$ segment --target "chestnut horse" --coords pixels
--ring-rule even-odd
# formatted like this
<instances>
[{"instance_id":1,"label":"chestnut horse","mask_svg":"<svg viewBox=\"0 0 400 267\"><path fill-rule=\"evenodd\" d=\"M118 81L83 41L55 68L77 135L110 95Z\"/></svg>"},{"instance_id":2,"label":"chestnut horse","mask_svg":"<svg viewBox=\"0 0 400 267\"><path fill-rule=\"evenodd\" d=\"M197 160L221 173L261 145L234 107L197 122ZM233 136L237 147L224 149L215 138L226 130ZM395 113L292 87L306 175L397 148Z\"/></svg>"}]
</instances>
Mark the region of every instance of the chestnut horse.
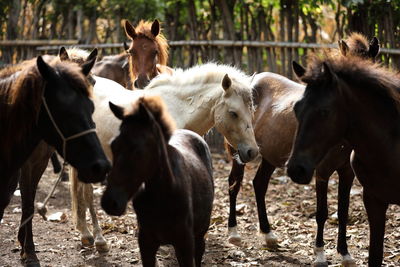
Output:
<instances>
[{"instance_id":1,"label":"chestnut horse","mask_svg":"<svg viewBox=\"0 0 400 267\"><path fill-rule=\"evenodd\" d=\"M162 33L160 33L161 30L160 25L158 20L154 20L153 23L141 20L135 28L126 19L125 24L125 31L127 35L132 41L130 46L127 51L129 58L130 79L133 83L134 87L138 89L142 89L155 77L160 73L169 73L173 70L166 66L168 59L168 51L169 47L166 39Z\"/></svg>"},{"instance_id":2,"label":"chestnut horse","mask_svg":"<svg viewBox=\"0 0 400 267\"><path fill-rule=\"evenodd\" d=\"M214 191L211 155L207 144L199 135L188 130L180 129L176 130L172 118L168 115L167 108L158 96L140 98L127 109L114 105L110 101L110 107L116 117L122 121L119 133L113 140L111 144L113 156L113 167L108 178L107 187L102 197L101 203L104 210L111 215L121 216L125 211L128 202L132 199L134 209L137 215L139 230L138 239L143 266L156 266L156 253L160 245L170 244L174 246L177 258L180 266L195 266L200 267L205 248L205 242L204 238L210 223Z\"/></svg>"},{"instance_id":3,"label":"chestnut horse","mask_svg":"<svg viewBox=\"0 0 400 267\"><path fill-rule=\"evenodd\" d=\"M367 213L370 226L369 258L368 266L382 266L386 211L390 203L400 205L400 169L397 161L400 156L399 146L400 142L399 128L400 118L400 78L394 73L390 72L386 69L355 57L349 57L335 58L326 57L313 59L309 64L307 70L298 65L295 72L301 80L307 84L304 95L295 105L294 109L298 123L297 131L292 152L288 164L288 174L295 183L306 184L310 182L315 168L318 163L329 150L345 139L353 149L351 160L352 167L363 188L363 200Z\"/></svg>"},{"instance_id":4,"label":"chestnut horse","mask_svg":"<svg viewBox=\"0 0 400 267\"><path fill-rule=\"evenodd\" d=\"M210 63L196 66L186 70L175 70L173 75L160 75L153 79L145 90L127 90L113 81L99 77L95 77L96 81L94 88L96 110L94 117L107 156L111 159L112 155L109 145L110 140L117 134L120 121L109 111L108 102L111 101L120 106L127 105L145 95L160 95L168 107L169 112L176 122L178 128L183 128L191 130L201 135L206 134L213 126L227 138L228 142L238 150L238 156L243 162L247 162L255 158L258 153L258 147L255 141L253 128L251 123L253 111L252 92L250 85L251 78L239 70L229 66ZM84 245L92 245L94 241L97 250L109 250L100 232L93 205L93 189L91 185L79 183L73 172L70 178L72 189L72 212L76 221L76 227L81 233L81 240ZM86 219L86 209L90 210L93 222L94 238L87 226Z\"/></svg>"},{"instance_id":5,"label":"chestnut horse","mask_svg":"<svg viewBox=\"0 0 400 267\"><path fill-rule=\"evenodd\" d=\"M289 156L297 123L292 109L295 102L301 98L305 87L277 74L265 72L256 75L253 82L255 103L257 107L253 123L257 142L260 147L260 152L263 158L255 176L253 182L256 197L260 229L267 246L272 248L277 245L277 239L271 230L266 211L265 196L271 176L276 167L283 167ZM354 175L349 164L349 155L351 151L347 144L342 146L338 146L330 151L318 166L316 174L317 208L317 214L316 218L318 227L315 250L317 258L316 265L327 265L323 248L324 244L323 237L324 225L327 218L327 189L329 178L336 169L339 175L339 192L338 215L339 219L338 250L343 257L343 264L350 267L354 262L347 250L346 231L349 195ZM242 240L237 230L236 207L236 201L243 176L245 166L233 160L232 168L229 178L229 192L230 206L228 228L229 226L229 242L239 245ZM379 51L379 43L375 37L370 43L361 34L352 34L347 40L339 42L340 52L344 55L361 54L359 55L369 54L373 60Z\"/></svg>"},{"instance_id":6,"label":"chestnut horse","mask_svg":"<svg viewBox=\"0 0 400 267\"><path fill-rule=\"evenodd\" d=\"M0 74L0 126L1 130L0 147L0 170L2 182L0 197L0 221L16 186L19 170L41 140L54 147L70 164L78 169L80 179L85 182L97 182L103 180L110 167L109 163L104 154L94 129L94 124L91 117L94 107L90 99L92 88L85 76L89 73L94 63L94 59L79 67L73 63L60 62L56 60L46 64L40 55L36 60L32 60L20 65L2 70ZM20 240L23 249L21 255L28 265L35 266L39 264L34 251L34 244L24 244L25 240ZM27 230L25 226L23 231Z\"/></svg>"}]
</instances>

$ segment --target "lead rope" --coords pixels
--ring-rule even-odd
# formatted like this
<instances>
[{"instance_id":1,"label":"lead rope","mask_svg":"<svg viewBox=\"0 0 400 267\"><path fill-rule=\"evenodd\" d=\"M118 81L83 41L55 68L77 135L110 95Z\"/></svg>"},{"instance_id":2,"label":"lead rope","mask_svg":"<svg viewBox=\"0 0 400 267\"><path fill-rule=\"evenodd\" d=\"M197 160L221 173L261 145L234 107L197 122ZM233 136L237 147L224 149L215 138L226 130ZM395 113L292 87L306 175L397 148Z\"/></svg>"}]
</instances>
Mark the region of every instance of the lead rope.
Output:
<instances>
[{"instance_id":1,"label":"lead rope","mask_svg":"<svg viewBox=\"0 0 400 267\"><path fill-rule=\"evenodd\" d=\"M68 164L66 160L66 147L67 141L74 139L93 132L97 132L95 128L89 129L65 138L55 121L52 115L45 99L44 95L42 95L42 102L53 125L57 132L61 138L63 143L63 162L62 169L57 179L50 192L45 199L43 203L38 203L37 208L38 212L43 218L43 219L47 220L46 214L47 210L46 206L49 200L52 196L56 188L60 182L63 173L65 168ZM29 221L34 217L35 211L31 215L20 224L19 229L21 229Z\"/></svg>"}]
</instances>

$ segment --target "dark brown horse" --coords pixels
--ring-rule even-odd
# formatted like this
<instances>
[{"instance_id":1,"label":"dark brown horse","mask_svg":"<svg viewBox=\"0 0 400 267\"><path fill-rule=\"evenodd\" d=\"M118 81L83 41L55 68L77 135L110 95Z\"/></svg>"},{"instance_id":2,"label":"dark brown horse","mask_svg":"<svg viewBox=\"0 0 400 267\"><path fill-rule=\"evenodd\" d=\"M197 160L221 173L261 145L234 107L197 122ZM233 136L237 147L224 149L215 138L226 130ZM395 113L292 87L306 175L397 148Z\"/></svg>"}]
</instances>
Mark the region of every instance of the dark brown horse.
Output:
<instances>
[{"instance_id":1,"label":"dark brown horse","mask_svg":"<svg viewBox=\"0 0 400 267\"><path fill-rule=\"evenodd\" d=\"M17 182L14 178L23 164L41 140L55 147L58 152L71 164L77 167L80 172L80 179L86 182L97 182L103 180L111 165L106 158L94 130L93 122L91 117L94 107L89 97L91 93L91 87L85 76L93 66L94 60L87 63L80 68L75 64L55 61L48 64L40 56L35 60L25 63L23 68L17 67L3 70L1 74L0 91L0 126L1 130L0 147L0 171L1 175L0 200L0 220L2 217L5 209L15 188Z\"/></svg>"},{"instance_id":2,"label":"dark brown horse","mask_svg":"<svg viewBox=\"0 0 400 267\"><path fill-rule=\"evenodd\" d=\"M271 230L266 211L265 196L271 176L276 167L283 167L289 156L297 123L292 110L295 102L300 99L304 91L304 86L274 73L262 73L256 75L253 83L255 102L257 107L254 118L254 124L256 139L260 147L260 152L263 158L255 176L253 182L256 197L259 219L260 231L264 236L266 245L270 247L276 247L277 239ZM317 213L316 217L318 228L315 251L317 256L316 265L327 265L324 253L323 231L328 212L327 207L327 190L329 178L335 170L339 173L339 193L338 214L339 220L338 251L343 257L343 265L350 266L355 263L348 252L346 240L346 228L348 213L349 195L354 175L349 164L350 147L344 143L332 149L318 166L316 174L317 208ZM230 208L228 225L229 229L229 242L236 244L240 243L241 239L237 231L236 208L236 201L244 172L244 166L234 161L229 178L229 184ZM360 34L352 34L347 41L341 41L341 52L346 55L355 54L359 51L367 51L374 59L379 50L379 43L373 39L370 44Z\"/></svg>"},{"instance_id":3,"label":"dark brown horse","mask_svg":"<svg viewBox=\"0 0 400 267\"><path fill-rule=\"evenodd\" d=\"M174 124L167 113L166 108L159 97L147 97L140 99L127 110L110 103L110 107L116 117L122 120L119 134L113 141L111 145L113 156L113 167L108 178L108 185L101 201L103 209L109 214L119 216L124 213L128 201L133 198L133 205L137 216L139 227L139 244L143 266L156 266L156 253L160 245L170 244L174 246L177 258L180 266L200 266L205 247L204 237L209 227L214 192L213 185L211 156L207 145L203 139L197 134L188 130L174 130Z\"/></svg>"},{"instance_id":4,"label":"dark brown horse","mask_svg":"<svg viewBox=\"0 0 400 267\"><path fill-rule=\"evenodd\" d=\"M383 241L385 229L385 215L389 204L395 204L400 205L400 169L397 161L400 155L399 145L400 141L399 127L400 119L400 80L397 75L379 66L355 57L334 58L326 57L324 58L315 58L308 66L307 70L299 66L296 67L296 74L307 84L304 95L301 100L296 103L294 108L298 122L298 126L293 149L288 165L288 174L294 182L304 184L309 183L316 165L331 148L335 146L344 139L352 146L353 152L351 161L352 167L363 188L363 198L370 226L369 258L368 262L369 266L381 266L383 258Z\"/></svg>"},{"instance_id":5,"label":"dark brown horse","mask_svg":"<svg viewBox=\"0 0 400 267\"><path fill-rule=\"evenodd\" d=\"M125 24L125 31L127 35L132 41L128 50L129 58L130 78L133 82L135 88L142 89L149 83L149 81L163 71L170 71L170 68L166 67L168 59L168 51L169 47L166 39L161 32L159 21L155 19L153 23L141 20L135 28L126 19Z\"/></svg>"},{"instance_id":6,"label":"dark brown horse","mask_svg":"<svg viewBox=\"0 0 400 267\"><path fill-rule=\"evenodd\" d=\"M124 41L124 49L125 51L121 53L116 55L112 55L103 57L99 62L98 60L92 70L92 73L98 76L110 79L120 84L124 87L131 90L133 89L133 84L130 78L129 61L129 56L128 52L127 52L129 48Z\"/></svg>"},{"instance_id":7,"label":"dark brown horse","mask_svg":"<svg viewBox=\"0 0 400 267\"><path fill-rule=\"evenodd\" d=\"M24 226L19 228L18 239L22 247L21 254L22 258L28 266L37 266L39 263L35 253L35 247L33 242L32 229L32 219L28 219L34 212L34 203L37 186L42 175L47 166L50 157L54 152L54 148L42 140L36 147L30 156L21 167L21 172L17 173L14 179L17 180L19 175L22 205L22 211L21 222L25 222ZM97 54L97 50L94 50L90 55L86 61L81 61L76 59L77 55L73 52L69 58L64 48L61 47L59 57L62 61L68 60L69 61L74 60L78 62L83 66L89 62L93 62L95 59ZM58 61L57 58L50 56L46 56L47 59L54 61ZM19 64L16 68L20 67L28 63L30 61Z\"/></svg>"}]
</instances>

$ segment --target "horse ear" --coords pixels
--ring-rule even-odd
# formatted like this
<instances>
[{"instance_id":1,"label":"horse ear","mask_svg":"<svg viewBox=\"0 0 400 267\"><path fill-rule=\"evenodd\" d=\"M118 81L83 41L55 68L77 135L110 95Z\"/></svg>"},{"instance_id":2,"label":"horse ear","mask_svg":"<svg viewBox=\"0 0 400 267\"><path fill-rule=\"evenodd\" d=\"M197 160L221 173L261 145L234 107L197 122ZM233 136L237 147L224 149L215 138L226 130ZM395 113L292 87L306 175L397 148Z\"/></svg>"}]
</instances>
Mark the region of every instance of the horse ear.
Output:
<instances>
[{"instance_id":1,"label":"horse ear","mask_svg":"<svg viewBox=\"0 0 400 267\"><path fill-rule=\"evenodd\" d=\"M55 72L52 67L47 64L43 59L42 56L38 56L37 59L36 63L39 71L43 78L47 80L51 79L51 78L56 76Z\"/></svg>"},{"instance_id":2,"label":"horse ear","mask_svg":"<svg viewBox=\"0 0 400 267\"><path fill-rule=\"evenodd\" d=\"M158 20L156 18L152 24L151 28L151 32L155 38L159 33L160 31L160 25Z\"/></svg>"},{"instance_id":3,"label":"horse ear","mask_svg":"<svg viewBox=\"0 0 400 267\"><path fill-rule=\"evenodd\" d=\"M124 108L114 104L110 101L109 102L109 106L111 110L115 116L116 117L121 120L123 120L124 116Z\"/></svg>"},{"instance_id":4,"label":"horse ear","mask_svg":"<svg viewBox=\"0 0 400 267\"><path fill-rule=\"evenodd\" d=\"M94 48L87 58L86 61L90 61L90 60L94 59L96 60L98 53L98 49L96 48Z\"/></svg>"},{"instance_id":5,"label":"horse ear","mask_svg":"<svg viewBox=\"0 0 400 267\"><path fill-rule=\"evenodd\" d=\"M339 40L338 43L340 51L343 56L346 56L349 50L349 48L347 44L344 40Z\"/></svg>"},{"instance_id":6,"label":"horse ear","mask_svg":"<svg viewBox=\"0 0 400 267\"><path fill-rule=\"evenodd\" d=\"M380 46L378 38L374 36L370 42L369 49L368 53L371 58L373 59L378 55L380 48Z\"/></svg>"},{"instance_id":7,"label":"horse ear","mask_svg":"<svg viewBox=\"0 0 400 267\"><path fill-rule=\"evenodd\" d=\"M127 44L125 40L123 43L124 50L127 52L129 50L129 46Z\"/></svg>"},{"instance_id":8,"label":"horse ear","mask_svg":"<svg viewBox=\"0 0 400 267\"><path fill-rule=\"evenodd\" d=\"M126 34L129 37L127 38L135 39L137 36L135 29L130 23L128 20L125 20L125 28L124 26Z\"/></svg>"},{"instance_id":9,"label":"horse ear","mask_svg":"<svg viewBox=\"0 0 400 267\"><path fill-rule=\"evenodd\" d=\"M65 47L63 46L62 46L59 51L59 54L58 55L61 61L65 61L69 60L69 56Z\"/></svg>"},{"instance_id":10,"label":"horse ear","mask_svg":"<svg viewBox=\"0 0 400 267\"><path fill-rule=\"evenodd\" d=\"M86 62L82 64L81 69L82 67L82 72L86 77L89 74L92 68L93 67L96 60L96 57L92 58L91 60L87 60Z\"/></svg>"},{"instance_id":11,"label":"horse ear","mask_svg":"<svg viewBox=\"0 0 400 267\"><path fill-rule=\"evenodd\" d=\"M327 80L332 81L334 76L332 72L330 67L329 66L326 62L323 62L322 68L321 71Z\"/></svg>"},{"instance_id":12,"label":"horse ear","mask_svg":"<svg viewBox=\"0 0 400 267\"><path fill-rule=\"evenodd\" d=\"M231 86L232 82L229 76L227 75L229 74L225 74L225 75L222 81L222 86L225 91L227 91Z\"/></svg>"},{"instance_id":13,"label":"horse ear","mask_svg":"<svg viewBox=\"0 0 400 267\"><path fill-rule=\"evenodd\" d=\"M292 61L292 66L295 73L297 77L301 79L304 75L306 72L305 68L299 64L295 61Z\"/></svg>"}]
</instances>

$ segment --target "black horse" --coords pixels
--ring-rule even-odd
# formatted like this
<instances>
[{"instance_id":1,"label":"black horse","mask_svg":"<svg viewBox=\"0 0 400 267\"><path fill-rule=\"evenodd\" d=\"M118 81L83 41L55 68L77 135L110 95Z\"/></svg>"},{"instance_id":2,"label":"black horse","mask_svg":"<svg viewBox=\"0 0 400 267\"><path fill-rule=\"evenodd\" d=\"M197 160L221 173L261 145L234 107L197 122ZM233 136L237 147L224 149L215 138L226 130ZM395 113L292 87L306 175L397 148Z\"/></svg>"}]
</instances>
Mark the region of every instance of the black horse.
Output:
<instances>
[{"instance_id":1,"label":"black horse","mask_svg":"<svg viewBox=\"0 0 400 267\"><path fill-rule=\"evenodd\" d=\"M383 242L385 227L385 215L389 204L400 204L400 169L397 161L400 155L400 97L399 93L400 83L400 78L387 70L357 57L348 57L332 58L328 56L323 58L314 58L306 70L297 64L295 71L302 81L307 84L303 98L295 104L294 110L298 121L298 126L294 146L288 164L288 174L295 183L306 184L310 182L315 168L322 158L330 149L344 139L350 144L353 149L351 163L356 176L364 188L363 197L370 225L369 266L381 266L383 258Z\"/></svg>"}]
</instances>

